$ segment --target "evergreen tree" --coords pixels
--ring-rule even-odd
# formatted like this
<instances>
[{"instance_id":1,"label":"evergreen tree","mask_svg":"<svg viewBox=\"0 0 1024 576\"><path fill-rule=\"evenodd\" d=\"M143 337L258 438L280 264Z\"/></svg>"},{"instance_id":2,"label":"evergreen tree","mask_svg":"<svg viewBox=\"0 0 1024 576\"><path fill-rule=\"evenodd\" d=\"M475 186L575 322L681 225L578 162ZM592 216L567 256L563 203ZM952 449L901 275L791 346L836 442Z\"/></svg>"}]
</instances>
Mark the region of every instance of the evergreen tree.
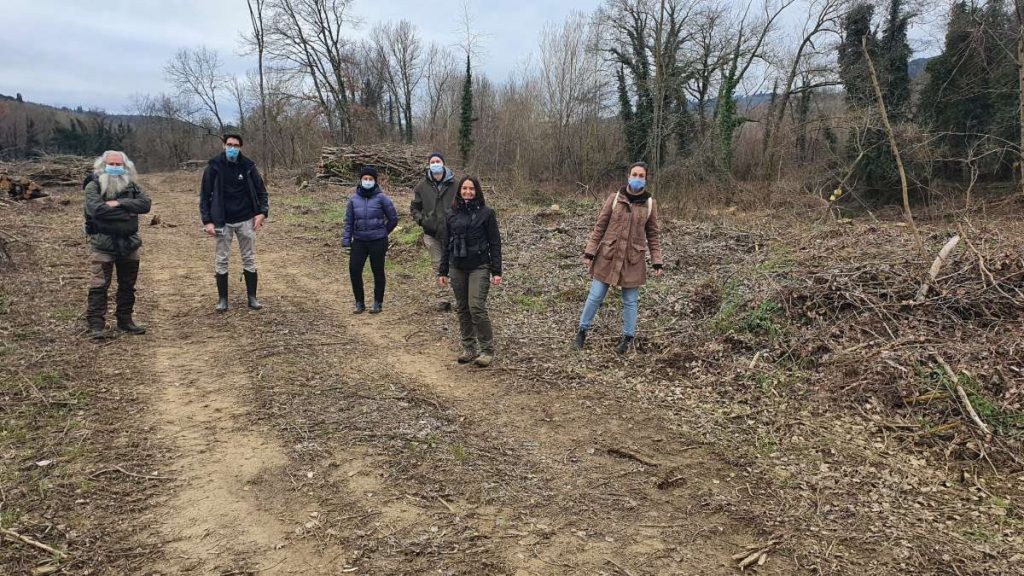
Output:
<instances>
[{"instance_id":1,"label":"evergreen tree","mask_svg":"<svg viewBox=\"0 0 1024 576\"><path fill-rule=\"evenodd\" d=\"M464 165L468 165L470 161L473 145L472 128L473 130L473 103L471 65L470 55L467 52L466 61L466 72L461 101L461 108L459 138L459 146Z\"/></svg>"},{"instance_id":2,"label":"evergreen tree","mask_svg":"<svg viewBox=\"0 0 1024 576\"><path fill-rule=\"evenodd\" d=\"M637 158L641 157L643 146L643 134L637 134L635 123L635 116L632 103L629 96L626 84L624 69L620 66L616 73L618 88L618 95L620 110L620 115L623 125L627 151L629 158Z\"/></svg>"},{"instance_id":3,"label":"evergreen tree","mask_svg":"<svg viewBox=\"0 0 1024 576\"><path fill-rule=\"evenodd\" d=\"M874 12L874 6L866 2L861 2L850 9L843 21L843 37L838 49L839 76L844 86L847 103L853 108L860 109L871 105L875 98L871 83L869 70L863 53L862 40L864 36L868 36L868 45L872 58L876 58L877 38L871 27L871 22Z\"/></svg>"},{"instance_id":4,"label":"evergreen tree","mask_svg":"<svg viewBox=\"0 0 1024 576\"><path fill-rule=\"evenodd\" d=\"M876 61L884 99L892 121L905 120L909 114L910 92L909 62L912 51L908 42L907 35L910 20L913 15L905 9L905 0L890 0L889 10L882 36L879 40L879 57Z\"/></svg>"}]
</instances>

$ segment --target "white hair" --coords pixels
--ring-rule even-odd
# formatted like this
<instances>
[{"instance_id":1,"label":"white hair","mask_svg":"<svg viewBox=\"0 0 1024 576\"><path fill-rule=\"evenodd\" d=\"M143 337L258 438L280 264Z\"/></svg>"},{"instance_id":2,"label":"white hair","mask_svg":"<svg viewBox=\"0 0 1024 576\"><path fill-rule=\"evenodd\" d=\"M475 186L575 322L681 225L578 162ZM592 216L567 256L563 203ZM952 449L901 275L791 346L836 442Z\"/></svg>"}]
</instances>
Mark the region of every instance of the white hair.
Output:
<instances>
[{"instance_id":1,"label":"white hair","mask_svg":"<svg viewBox=\"0 0 1024 576\"><path fill-rule=\"evenodd\" d=\"M106 199L115 199L128 185L136 180L137 176L137 172L134 164L124 152L116 150L107 150L94 161L94 172L99 182L101 192ZM121 155L125 169L125 174L121 176L111 176L105 172L106 162L106 158L111 154L117 154Z\"/></svg>"}]
</instances>

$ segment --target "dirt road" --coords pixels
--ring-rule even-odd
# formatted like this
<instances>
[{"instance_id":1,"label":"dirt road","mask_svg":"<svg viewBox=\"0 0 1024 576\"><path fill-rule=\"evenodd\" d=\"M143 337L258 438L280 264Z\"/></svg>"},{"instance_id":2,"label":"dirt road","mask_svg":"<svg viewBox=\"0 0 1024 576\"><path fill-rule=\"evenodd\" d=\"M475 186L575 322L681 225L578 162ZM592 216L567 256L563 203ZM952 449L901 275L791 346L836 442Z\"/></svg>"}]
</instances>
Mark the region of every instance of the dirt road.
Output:
<instances>
[{"instance_id":1,"label":"dirt road","mask_svg":"<svg viewBox=\"0 0 1024 576\"><path fill-rule=\"evenodd\" d=\"M416 299L430 281L398 264L389 269L389 291L384 314L353 316L348 311L350 295L341 257L334 253L316 216L273 218L257 244L263 311L246 310L237 262L233 262L230 312L213 314L212 243L195 229L195 194L168 177L153 177L154 209L166 224L148 229L140 306L151 330L135 343L144 351L149 413L157 438L173 447L173 491L157 506L158 530L167 544L149 570L164 574L341 574L733 574L733 556L770 538L753 531L720 505L738 472L711 457L691 438L651 416L631 410L597 387L567 394L536 376L500 363L490 370L457 366L451 341L434 339L423 320L433 313ZM770 555L761 573L791 574L797 568L782 556Z\"/></svg>"},{"instance_id":2,"label":"dirt road","mask_svg":"<svg viewBox=\"0 0 1024 576\"><path fill-rule=\"evenodd\" d=\"M429 261L407 216L392 235L384 314L352 316L346 258L338 246L345 190L317 187L300 191L282 178L271 187L272 217L257 241L263 311L247 310L237 257L231 272L231 310L213 313L212 242L197 229L194 172L145 175L159 223L145 226L137 320L149 325L147 335L94 342L84 337L82 306L87 284L80 190L68 190L42 201L0 205L0 236L12 258L0 274L0 570L14 574L429 574L576 575L737 574L741 564L759 574L887 575L894 574L1018 574L1024 538L1019 461L1012 448L1024 422L978 385L1004 382L1011 398L1020 380L995 380L989 351L1019 355L1019 323L970 319L998 304L1011 319L1014 302L960 298L976 288L950 290L929 308L902 309L902 290L918 286L916 274L877 277L876 261L903 262L901 270L914 270L900 224L870 223L851 229L793 221L791 231L665 220L669 273L644 288L638 353L613 354L620 304L609 298L582 354L567 348L587 281L575 260L595 205L568 200L558 214L495 193L505 245L505 283L490 296L497 337L497 362L488 370L458 365L455 315L438 312ZM972 401L1000 433L991 446L975 435L929 360L940 342L948 361L963 371ZM1007 220L975 235L988 242L987 265L1002 268L1008 290L1022 262L1001 257L1016 224ZM855 308L868 316L843 317L853 295L871 292L880 304ZM865 234L875 235L876 256L856 261ZM928 332L942 320L960 335ZM821 238L839 246L823 256ZM928 237L945 241L940 223ZM838 270L836 284L817 281ZM853 275L867 284L845 287Z\"/></svg>"}]
</instances>

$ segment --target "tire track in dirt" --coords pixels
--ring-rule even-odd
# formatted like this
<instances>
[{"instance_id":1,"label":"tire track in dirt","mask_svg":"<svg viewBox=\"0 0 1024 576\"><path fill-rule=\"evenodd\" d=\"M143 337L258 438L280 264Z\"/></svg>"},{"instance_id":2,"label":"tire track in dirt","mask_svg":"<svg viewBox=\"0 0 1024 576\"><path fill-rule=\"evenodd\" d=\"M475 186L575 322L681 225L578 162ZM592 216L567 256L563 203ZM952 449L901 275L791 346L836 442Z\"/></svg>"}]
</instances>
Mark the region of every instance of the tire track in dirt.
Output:
<instances>
[{"instance_id":1,"label":"tire track in dirt","mask_svg":"<svg viewBox=\"0 0 1024 576\"><path fill-rule=\"evenodd\" d=\"M711 489L713 476L726 473L726 466L703 461L707 454L663 446L657 452L659 471L646 468L629 459L630 449L624 459L603 450L654 437L659 431L645 428L651 422L628 422L613 415L593 416L571 402L550 394L521 394L502 384L496 372L454 365L451 351L438 344L420 345L420 351L405 343L416 324L396 325L394 306L380 316L355 316L339 311L336 300L324 294L318 278L330 277L338 273L316 267L315 260L295 253L295 244L273 252L276 274L288 273L281 281L303 293L314 296L333 321L365 345L366 355L359 360L399 374L405 386L427 398L434 398L457 414L461 427L476 438L499 442L503 439L528 447L526 457L556 491L549 502L511 503L506 507L482 507L472 502L452 502L460 513L477 520L476 528L497 538L509 536L486 526L487 518L517 516L529 517L541 536L512 529L511 534L526 537L502 545L507 564L518 574L542 573L591 574L629 569L642 573L669 574L675 573L734 574L731 556L759 539L739 523L721 514L694 511ZM761 573L790 574L797 569L782 558L763 568ZM667 490L653 487L660 480L668 480ZM582 500L586 518L575 517ZM632 562L642 563L644 567L628 566ZM626 564L615 568L615 559Z\"/></svg>"},{"instance_id":2,"label":"tire track in dirt","mask_svg":"<svg viewBox=\"0 0 1024 576\"><path fill-rule=\"evenodd\" d=\"M153 385L151 410L155 433L167 438L178 454L170 475L177 479L176 491L156 511L166 543L163 561L150 569L155 574L335 574L341 570L310 544L292 537L311 507L289 495L282 470L289 464L287 453L272 433L245 425L247 409L239 393L250 385L250 373L240 359L238 347L246 342L244 331L250 328L243 308L218 317L204 309L213 297L208 261L213 255L204 238L186 228L156 228L146 233L147 249L143 258L150 330L145 338L146 364ZM190 222L192 218L183 194L155 195L155 208L166 221ZM237 287L233 287L233 304L238 305Z\"/></svg>"}]
</instances>

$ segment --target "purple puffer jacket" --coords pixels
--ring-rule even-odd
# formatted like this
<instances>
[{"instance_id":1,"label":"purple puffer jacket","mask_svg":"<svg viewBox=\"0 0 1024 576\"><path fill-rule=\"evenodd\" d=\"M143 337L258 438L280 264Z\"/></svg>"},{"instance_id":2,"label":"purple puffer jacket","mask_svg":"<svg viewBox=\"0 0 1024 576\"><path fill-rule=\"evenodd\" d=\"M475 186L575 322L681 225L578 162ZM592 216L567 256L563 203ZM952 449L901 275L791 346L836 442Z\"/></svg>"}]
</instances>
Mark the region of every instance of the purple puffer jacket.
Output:
<instances>
[{"instance_id":1,"label":"purple puffer jacket","mask_svg":"<svg viewBox=\"0 0 1024 576\"><path fill-rule=\"evenodd\" d=\"M399 220L398 214L391 200L376 185L371 191L358 186L355 194L350 199L347 206L342 242L343 247L349 247L353 241L371 241L386 238L397 225Z\"/></svg>"}]
</instances>

